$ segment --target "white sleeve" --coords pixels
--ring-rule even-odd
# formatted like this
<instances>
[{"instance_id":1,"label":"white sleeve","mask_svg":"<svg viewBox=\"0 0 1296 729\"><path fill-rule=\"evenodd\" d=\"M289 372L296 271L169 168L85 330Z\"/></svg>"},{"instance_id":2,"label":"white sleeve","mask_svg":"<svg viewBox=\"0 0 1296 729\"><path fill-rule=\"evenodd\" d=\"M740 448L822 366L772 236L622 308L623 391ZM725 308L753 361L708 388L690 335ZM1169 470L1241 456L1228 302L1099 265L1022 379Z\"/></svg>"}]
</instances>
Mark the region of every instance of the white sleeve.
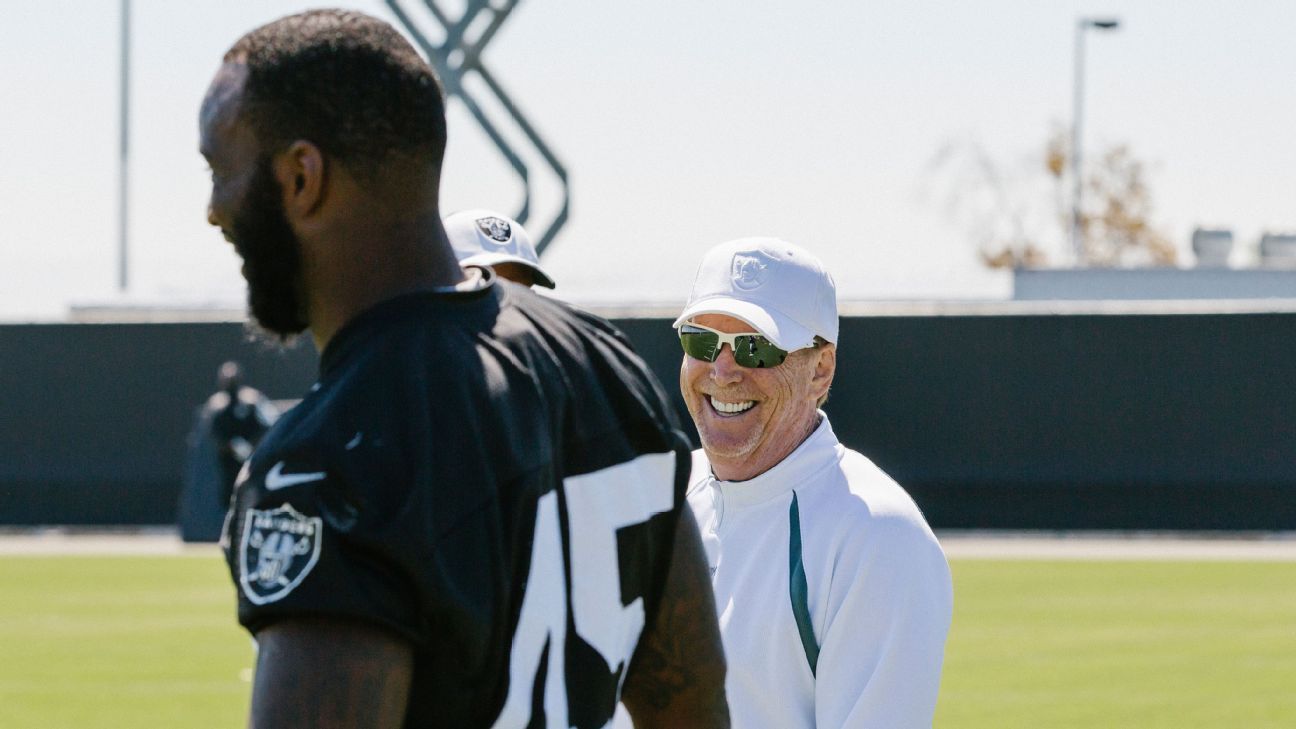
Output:
<instances>
[{"instance_id":1,"label":"white sleeve","mask_svg":"<svg viewBox=\"0 0 1296 729\"><path fill-rule=\"evenodd\" d=\"M817 729L904 729L931 726L939 687L944 648L952 613L952 585L948 565L941 548L916 511L913 519L894 514L872 522L856 539L848 540L847 549L830 576L829 608L816 669L815 709Z\"/></svg>"}]
</instances>

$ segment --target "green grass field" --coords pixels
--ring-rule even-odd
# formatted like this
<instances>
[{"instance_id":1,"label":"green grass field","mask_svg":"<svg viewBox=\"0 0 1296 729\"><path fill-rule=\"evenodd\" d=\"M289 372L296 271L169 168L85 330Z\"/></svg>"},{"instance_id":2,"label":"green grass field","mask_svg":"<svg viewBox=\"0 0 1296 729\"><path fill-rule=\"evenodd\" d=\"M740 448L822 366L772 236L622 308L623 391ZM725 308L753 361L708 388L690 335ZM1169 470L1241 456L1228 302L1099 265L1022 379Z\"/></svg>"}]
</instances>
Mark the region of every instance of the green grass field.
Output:
<instances>
[{"instance_id":1,"label":"green grass field","mask_svg":"<svg viewBox=\"0 0 1296 729\"><path fill-rule=\"evenodd\" d=\"M234 622L234 594L222 561L214 553L209 557L6 557L0 564L0 727L7 729L66 729L165 727L239 727L246 722L253 651L250 640Z\"/></svg>"},{"instance_id":2,"label":"green grass field","mask_svg":"<svg viewBox=\"0 0 1296 729\"><path fill-rule=\"evenodd\" d=\"M956 602L936 727L1009 729L1015 727L1296 727L1296 563L1144 562L953 560ZM213 557L6 557L0 564L0 728L241 727L246 713L252 652L248 639L233 622L233 593L221 561Z\"/></svg>"},{"instance_id":3,"label":"green grass field","mask_svg":"<svg viewBox=\"0 0 1296 729\"><path fill-rule=\"evenodd\" d=\"M1230 562L1072 562L954 560L955 608L935 726L988 728L1117 727L1184 729L1199 727L1296 727L1296 563Z\"/></svg>"}]
</instances>

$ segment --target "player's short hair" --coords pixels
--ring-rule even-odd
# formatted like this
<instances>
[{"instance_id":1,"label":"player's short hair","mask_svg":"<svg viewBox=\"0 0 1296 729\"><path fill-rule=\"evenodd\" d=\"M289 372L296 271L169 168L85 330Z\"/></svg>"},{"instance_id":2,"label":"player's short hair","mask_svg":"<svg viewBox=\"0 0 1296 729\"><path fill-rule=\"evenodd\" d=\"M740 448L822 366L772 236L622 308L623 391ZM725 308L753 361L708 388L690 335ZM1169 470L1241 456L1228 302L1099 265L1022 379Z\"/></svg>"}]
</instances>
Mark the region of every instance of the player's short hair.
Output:
<instances>
[{"instance_id":1,"label":"player's short hair","mask_svg":"<svg viewBox=\"0 0 1296 729\"><path fill-rule=\"evenodd\" d=\"M248 69L239 114L253 127L263 154L272 153L299 139L313 143L363 181L373 183L386 163L404 162L440 168L447 139L443 91L433 71L404 37L387 23L359 12L340 10L314 10L278 19L248 33L232 46L223 59L228 63L241 63Z\"/></svg>"}]
</instances>

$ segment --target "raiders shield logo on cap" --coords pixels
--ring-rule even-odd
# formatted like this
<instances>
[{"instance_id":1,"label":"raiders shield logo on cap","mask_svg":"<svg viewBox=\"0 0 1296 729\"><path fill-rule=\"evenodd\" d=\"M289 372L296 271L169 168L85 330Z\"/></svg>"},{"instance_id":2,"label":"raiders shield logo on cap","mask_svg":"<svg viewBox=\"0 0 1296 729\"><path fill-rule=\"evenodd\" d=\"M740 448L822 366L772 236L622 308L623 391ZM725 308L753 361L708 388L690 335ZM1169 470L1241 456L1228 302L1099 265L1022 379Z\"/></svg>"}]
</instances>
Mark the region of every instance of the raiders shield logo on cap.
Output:
<instances>
[{"instance_id":1,"label":"raiders shield logo on cap","mask_svg":"<svg viewBox=\"0 0 1296 729\"><path fill-rule=\"evenodd\" d=\"M322 518L308 517L285 504L273 510L249 509L246 514L241 541L239 563L241 588L248 600L258 605L274 602L289 594L307 575L315 565L320 555L322 530Z\"/></svg>"},{"instance_id":2,"label":"raiders shield logo on cap","mask_svg":"<svg viewBox=\"0 0 1296 729\"><path fill-rule=\"evenodd\" d=\"M479 229L487 236L493 240L503 243L508 241L511 236L511 227L508 222L497 217L486 217L475 220Z\"/></svg>"},{"instance_id":3,"label":"raiders shield logo on cap","mask_svg":"<svg viewBox=\"0 0 1296 729\"><path fill-rule=\"evenodd\" d=\"M733 256L731 274L735 286L744 290L751 290L761 285L765 281L770 264L774 262L769 255L757 250L738 253Z\"/></svg>"}]
</instances>

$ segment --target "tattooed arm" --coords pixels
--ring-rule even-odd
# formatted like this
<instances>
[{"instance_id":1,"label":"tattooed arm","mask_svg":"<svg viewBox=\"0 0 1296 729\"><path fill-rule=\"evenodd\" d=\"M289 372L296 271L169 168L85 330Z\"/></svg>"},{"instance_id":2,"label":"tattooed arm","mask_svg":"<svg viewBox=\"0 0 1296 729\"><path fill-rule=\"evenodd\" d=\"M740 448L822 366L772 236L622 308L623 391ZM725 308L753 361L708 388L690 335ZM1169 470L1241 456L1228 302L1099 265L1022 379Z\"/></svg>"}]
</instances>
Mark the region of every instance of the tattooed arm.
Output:
<instances>
[{"instance_id":1,"label":"tattooed arm","mask_svg":"<svg viewBox=\"0 0 1296 729\"><path fill-rule=\"evenodd\" d=\"M283 620L257 632L259 649L249 725L252 729L306 727L325 729L399 729L404 723L412 672L412 651L409 645L390 633L363 623L321 618Z\"/></svg>"},{"instance_id":2,"label":"tattooed arm","mask_svg":"<svg viewBox=\"0 0 1296 729\"><path fill-rule=\"evenodd\" d=\"M622 699L637 729L668 727L672 729L727 729L730 723L724 691L725 663L707 564L696 522L691 509L682 508L674 545L672 562L654 623L645 628L625 682Z\"/></svg>"}]
</instances>

